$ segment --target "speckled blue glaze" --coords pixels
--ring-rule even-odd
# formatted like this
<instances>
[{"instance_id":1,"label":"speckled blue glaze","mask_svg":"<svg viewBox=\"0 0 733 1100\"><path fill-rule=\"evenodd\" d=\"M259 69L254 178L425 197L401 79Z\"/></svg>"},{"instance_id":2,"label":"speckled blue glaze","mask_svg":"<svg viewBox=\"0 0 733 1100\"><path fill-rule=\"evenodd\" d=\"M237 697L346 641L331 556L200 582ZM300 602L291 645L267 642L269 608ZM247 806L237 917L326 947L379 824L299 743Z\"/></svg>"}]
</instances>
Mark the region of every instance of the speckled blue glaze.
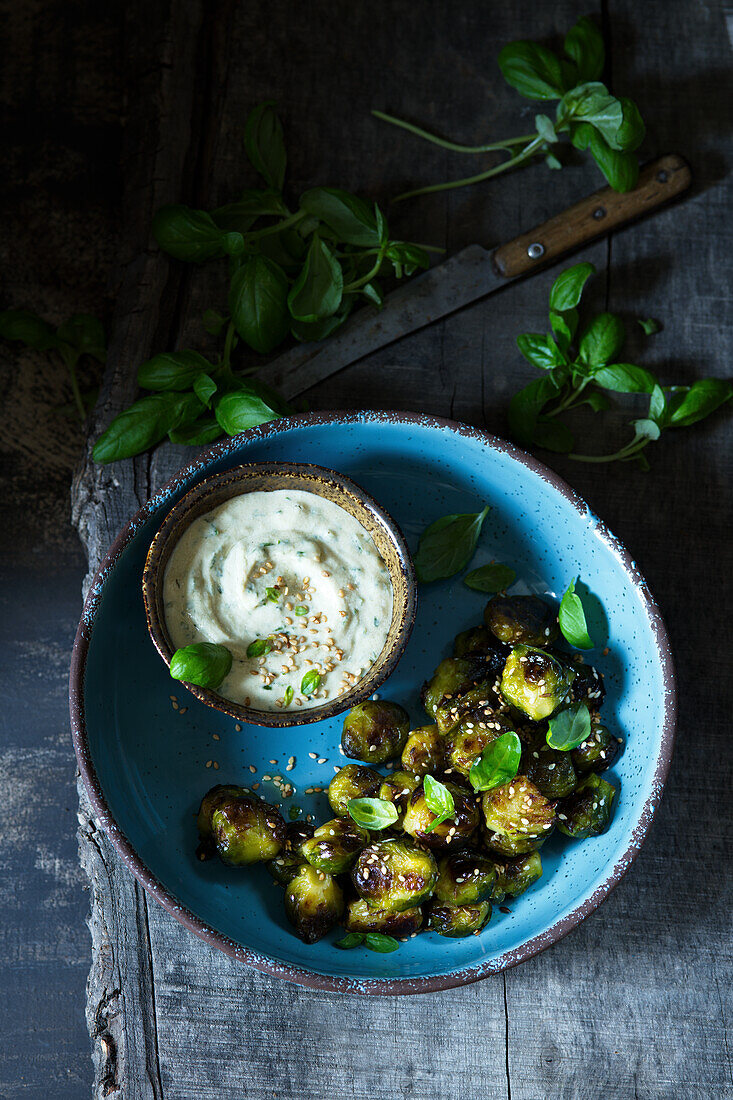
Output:
<instances>
[{"instance_id":1,"label":"speckled blue glaze","mask_svg":"<svg viewBox=\"0 0 733 1100\"><path fill-rule=\"evenodd\" d=\"M72 720L77 753L100 819L143 884L201 936L256 965L296 981L356 992L408 992L473 981L546 947L597 905L630 863L652 817L669 764L674 718L674 683L664 628L644 583L621 546L575 494L546 469L508 445L467 428L426 417L363 413L340 415L338 424L313 416L267 426L215 447L204 463L186 469L139 514L112 561L103 567L87 602L77 642L76 669L72 671ZM371 493L398 521L413 549L423 526L444 514L491 508L473 566L495 559L511 564L530 589L558 594L577 575L598 598L589 623L598 647L590 656L606 676L605 722L626 741L625 750L608 777L620 788L613 822L606 835L577 844L556 834L542 850L543 879L504 914L497 910L481 936L452 941L424 933L388 955L334 949L335 933L315 946L305 946L291 933L282 908L282 892L263 869L235 870L196 860L195 812L201 795L215 782L248 784L250 763L261 773L285 775L285 763L294 754L298 765L286 775L298 789L291 801L324 820L331 815L325 795L304 795L306 786L327 784L340 763L340 718L292 729L235 728L234 720L203 705L171 680L147 633L139 582L148 546L169 506L202 477L245 461L310 461L342 471ZM421 588L417 620L405 655L380 694L407 705L415 726L425 721L418 699L419 685L450 648L453 635L480 620L485 599L454 579ZM169 695L176 694L185 714L173 710ZM274 798L276 790L265 782L259 792ZM308 757L309 750L328 760L321 766Z\"/></svg>"}]
</instances>

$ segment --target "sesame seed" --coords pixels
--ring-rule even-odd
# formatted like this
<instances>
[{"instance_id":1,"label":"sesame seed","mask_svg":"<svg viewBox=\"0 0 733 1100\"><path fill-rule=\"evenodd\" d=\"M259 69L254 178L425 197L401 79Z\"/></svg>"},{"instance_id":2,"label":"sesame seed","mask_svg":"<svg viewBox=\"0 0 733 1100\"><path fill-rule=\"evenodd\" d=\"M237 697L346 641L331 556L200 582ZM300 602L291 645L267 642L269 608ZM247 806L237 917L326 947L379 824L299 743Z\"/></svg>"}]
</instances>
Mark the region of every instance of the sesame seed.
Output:
<instances>
[{"instance_id":1,"label":"sesame seed","mask_svg":"<svg viewBox=\"0 0 733 1100\"><path fill-rule=\"evenodd\" d=\"M328 571L324 570L321 573L322 577L326 577L326 578L330 577L330 573Z\"/></svg>"},{"instance_id":2,"label":"sesame seed","mask_svg":"<svg viewBox=\"0 0 733 1100\"><path fill-rule=\"evenodd\" d=\"M220 735L216 733L215 733L212 735L214 740L219 741L220 739Z\"/></svg>"},{"instance_id":3,"label":"sesame seed","mask_svg":"<svg viewBox=\"0 0 733 1100\"><path fill-rule=\"evenodd\" d=\"M208 760L205 765L207 767L205 768L210 768L212 765L212 760Z\"/></svg>"}]
</instances>

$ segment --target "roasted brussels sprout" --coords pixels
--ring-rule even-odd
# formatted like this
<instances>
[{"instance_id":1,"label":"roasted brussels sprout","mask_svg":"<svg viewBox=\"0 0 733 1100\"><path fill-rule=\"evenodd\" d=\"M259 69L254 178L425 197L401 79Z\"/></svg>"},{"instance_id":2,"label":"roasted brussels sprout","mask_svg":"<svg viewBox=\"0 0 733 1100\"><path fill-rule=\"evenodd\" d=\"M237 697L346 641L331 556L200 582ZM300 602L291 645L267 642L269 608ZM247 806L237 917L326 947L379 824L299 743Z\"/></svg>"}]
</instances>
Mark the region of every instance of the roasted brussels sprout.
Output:
<instances>
[{"instance_id":1,"label":"roasted brussels sprout","mask_svg":"<svg viewBox=\"0 0 733 1100\"><path fill-rule=\"evenodd\" d=\"M368 831L349 819L336 818L316 828L312 837L303 844L303 853L307 861L318 870L325 871L331 874L340 874L349 868L358 854L369 841L370 835Z\"/></svg>"},{"instance_id":2,"label":"roasted brussels sprout","mask_svg":"<svg viewBox=\"0 0 733 1100\"><path fill-rule=\"evenodd\" d=\"M211 788L204 796L201 802L197 817L197 827L199 835L202 841L210 840L213 834L212 823L213 812L220 803L229 798L246 797L250 794L246 789L240 786L219 784Z\"/></svg>"},{"instance_id":3,"label":"roasted brussels sprout","mask_svg":"<svg viewBox=\"0 0 733 1100\"><path fill-rule=\"evenodd\" d=\"M332 876L326 872L319 871L307 863L302 865L298 872L286 888L285 897L285 911L298 936L307 944L315 943L339 923L343 915L345 906L342 890Z\"/></svg>"},{"instance_id":4,"label":"roasted brussels sprout","mask_svg":"<svg viewBox=\"0 0 733 1100\"><path fill-rule=\"evenodd\" d=\"M454 783L444 783L453 797L455 807L454 814L429 831L431 824L439 817L428 807L423 784L416 788L409 800L402 824L404 831L431 848L444 849L452 845L457 848L463 846L471 837L480 823L480 815L475 796L466 789Z\"/></svg>"},{"instance_id":5,"label":"roasted brussels sprout","mask_svg":"<svg viewBox=\"0 0 733 1100\"><path fill-rule=\"evenodd\" d=\"M493 637L485 626L477 626L466 630L456 635L454 640L453 657L463 657L475 655L484 655L491 651L497 649L497 640Z\"/></svg>"},{"instance_id":6,"label":"roasted brussels sprout","mask_svg":"<svg viewBox=\"0 0 733 1100\"><path fill-rule=\"evenodd\" d=\"M381 840L370 845L360 853L351 871L352 881L359 895L373 908L400 912L414 907L430 897L438 877L437 864L433 855L410 839L401 837Z\"/></svg>"},{"instance_id":7,"label":"roasted brussels sprout","mask_svg":"<svg viewBox=\"0 0 733 1100\"><path fill-rule=\"evenodd\" d=\"M283 885L287 885L295 876L305 861L303 846L313 835L315 827L307 822L291 822L286 825L286 837L284 846L278 855L267 863L267 868L275 880Z\"/></svg>"},{"instance_id":8,"label":"roasted brussels sprout","mask_svg":"<svg viewBox=\"0 0 733 1100\"><path fill-rule=\"evenodd\" d=\"M340 817L348 817L348 802L352 799L366 797L376 797L383 779L382 775L368 767L354 764L348 764L343 767L335 774L328 787L328 799L333 812Z\"/></svg>"},{"instance_id":9,"label":"roasted brussels sprout","mask_svg":"<svg viewBox=\"0 0 733 1100\"><path fill-rule=\"evenodd\" d=\"M523 893L542 876L542 867L540 855L536 852L532 852L496 865L497 887L504 893L516 897Z\"/></svg>"},{"instance_id":10,"label":"roasted brussels sprout","mask_svg":"<svg viewBox=\"0 0 733 1100\"><path fill-rule=\"evenodd\" d=\"M501 691L504 698L533 721L538 722L551 716L560 706L568 694L574 675L573 671L566 667L557 659L544 651L522 645L515 646L505 664L501 680Z\"/></svg>"},{"instance_id":11,"label":"roasted brussels sprout","mask_svg":"<svg viewBox=\"0 0 733 1100\"><path fill-rule=\"evenodd\" d=\"M415 906L399 912L391 910L373 908L362 898L350 901L347 907L344 925L347 931L364 933L375 932L402 938L407 937L421 928L423 921L423 914L420 906Z\"/></svg>"},{"instance_id":12,"label":"roasted brussels sprout","mask_svg":"<svg viewBox=\"0 0 733 1100\"><path fill-rule=\"evenodd\" d=\"M575 675L569 696L569 702L585 702L591 710L599 708L605 697L605 685L600 673L591 665L580 662L572 665Z\"/></svg>"},{"instance_id":13,"label":"roasted brussels sprout","mask_svg":"<svg viewBox=\"0 0 733 1100\"><path fill-rule=\"evenodd\" d=\"M378 793L378 798L394 803L400 815L400 820L403 816L410 796L420 783L420 777L412 773L400 770L384 778ZM399 825L398 821L395 827Z\"/></svg>"},{"instance_id":14,"label":"roasted brussels sprout","mask_svg":"<svg viewBox=\"0 0 733 1100\"><path fill-rule=\"evenodd\" d=\"M205 797L205 803L209 798L208 807L202 806L199 816L205 829L207 813L210 806L210 832L207 842L212 843L222 861L233 866L242 866L271 860L278 855L286 842L286 825L277 809L252 795L241 793L220 793Z\"/></svg>"},{"instance_id":15,"label":"roasted brussels sprout","mask_svg":"<svg viewBox=\"0 0 733 1100\"><path fill-rule=\"evenodd\" d=\"M476 934L482 930L490 919L492 911L491 902L487 900L474 905L453 906L431 903L428 912L428 929L446 937L457 938Z\"/></svg>"},{"instance_id":16,"label":"roasted brussels sprout","mask_svg":"<svg viewBox=\"0 0 733 1100\"><path fill-rule=\"evenodd\" d=\"M523 644L531 646L546 646L552 643L558 634L557 611L544 600L536 596L503 596L497 595L487 603L484 613L484 622L491 632L501 641L512 645Z\"/></svg>"},{"instance_id":17,"label":"roasted brussels sprout","mask_svg":"<svg viewBox=\"0 0 733 1100\"><path fill-rule=\"evenodd\" d=\"M448 734L465 718L470 715L479 718L493 715L493 711L500 701L496 693L497 679L482 681L470 689L451 698L445 698L436 709L435 720L440 732L444 736Z\"/></svg>"},{"instance_id":18,"label":"roasted brussels sprout","mask_svg":"<svg viewBox=\"0 0 733 1100\"><path fill-rule=\"evenodd\" d=\"M468 850L444 856L439 862L439 877L434 890L434 897L436 901L446 905L473 905L491 898L497 879L497 870L493 862L485 856L475 851Z\"/></svg>"},{"instance_id":19,"label":"roasted brussels sprout","mask_svg":"<svg viewBox=\"0 0 733 1100\"><path fill-rule=\"evenodd\" d=\"M448 766L463 775L468 776L472 765L488 745L503 733L511 729L510 725L505 722L503 718L486 707L483 711L469 713L448 735L445 743L446 761Z\"/></svg>"},{"instance_id":20,"label":"roasted brussels sprout","mask_svg":"<svg viewBox=\"0 0 733 1100\"><path fill-rule=\"evenodd\" d=\"M410 734L402 752L401 762L403 769L416 775L434 774L442 771L444 762L444 741L436 725L427 725L413 730Z\"/></svg>"},{"instance_id":21,"label":"roasted brussels sprout","mask_svg":"<svg viewBox=\"0 0 733 1100\"><path fill-rule=\"evenodd\" d=\"M555 804L544 797L533 783L519 774L513 781L483 793L482 806L487 830L486 841L490 849L504 855L512 856L526 853L539 847L551 832L555 822Z\"/></svg>"},{"instance_id":22,"label":"roasted brussels sprout","mask_svg":"<svg viewBox=\"0 0 733 1100\"><path fill-rule=\"evenodd\" d=\"M400 755L409 734L409 717L406 711L398 704L386 701L369 700L351 709L346 716L343 727L341 743L344 754L348 757L374 764L384 763Z\"/></svg>"},{"instance_id":23,"label":"roasted brussels sprout","mask_svg":"<svg viewBox=\"0 0 733 1100\"><path fill-rule=\"evenodd\" d=\"M561 802L558 811L558 828L566 835L576 839L583 839L602 834L607 829L612 817L612 805L616 790L613 786L594 773L590 773L578 785L574 793Z\"/></svg>"},{"instance_id":24,"label":"roasted brussels sprout","mask_svg":"<svg viewBox=\"0 0 733 1100\"><path fill-rule=\"evenodd\" d=\"M593 724L590 736L575 749L570 754L575 770L581 775L591 772L601 772L607 769L614 761L620 749L620 743L603 724Z\"/></svg>"},{"instance_id":25,"label":"roasted brussels sprout","mask_svg":"<svg viewBox=\"0 0 733 1100\"><path fill-rule=\"evenodd\" d=\"M577 778L570 753L556 750L546 744L536 749L527 749L523 752L520 767L521 774L526 776L547 799L559 799L567 796L575 789Z\"/></svg>"},{"instance_id":26,"label":"roasted brussels sprout","mask_svg":"<svg viewBox=\"0 0 733 1100\"><path fill-rule=\"evenodd\" d=\"M444 700L453 700L469 691L474 686L485 681L494 682L505 661L505 654L492 650L489 654L447 658L441 661L430 680L423 685L421 697L425 709L430 718L435 720L438 708Z\"/></svg>"}]
</instances>

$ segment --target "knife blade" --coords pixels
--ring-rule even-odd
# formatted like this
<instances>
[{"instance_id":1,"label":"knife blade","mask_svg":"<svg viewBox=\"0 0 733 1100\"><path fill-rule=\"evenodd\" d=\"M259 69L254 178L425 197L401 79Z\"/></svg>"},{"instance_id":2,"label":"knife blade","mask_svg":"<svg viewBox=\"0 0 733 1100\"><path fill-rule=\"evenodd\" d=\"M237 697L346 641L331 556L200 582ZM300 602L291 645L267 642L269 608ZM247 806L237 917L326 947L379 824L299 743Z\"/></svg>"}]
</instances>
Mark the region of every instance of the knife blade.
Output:
<instances>
[{"instance_id":1,"label":"knife blade","mask_svg":"<svg viewBox=\"0 0 733 1100\"><path fill-rule=\"evenodd\" d=\"M643 216L685 191L691 183L690 169L682 157L672 153L642 168L636 190L623 194L604 187L536 228L490 251L475 243L390 293L379 313L368 306L349 319L333 336L319 343L297 345L258 371L258 379L290 399L369 354L460 309L545 266L586 243Z\"/></svg>"}]
</instances>

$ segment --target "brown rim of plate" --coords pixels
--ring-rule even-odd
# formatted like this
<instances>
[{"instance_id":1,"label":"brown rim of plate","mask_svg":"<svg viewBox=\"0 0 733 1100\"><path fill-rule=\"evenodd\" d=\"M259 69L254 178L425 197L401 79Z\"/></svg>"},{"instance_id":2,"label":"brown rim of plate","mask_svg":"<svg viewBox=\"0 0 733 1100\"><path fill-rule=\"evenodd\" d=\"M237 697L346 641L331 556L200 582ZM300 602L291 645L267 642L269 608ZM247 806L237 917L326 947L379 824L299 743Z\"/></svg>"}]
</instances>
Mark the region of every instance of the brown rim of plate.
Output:
<instances>
[{"instance_id":1,"label":"brown rim of plate","mask_svg":"<svg viewBox=\"0 0 733 1100\"><path fill-rule=\"evenodd\" d=\"M264 711L237 703L211 690L183 681L182 685L204 704L227 714L242 723L267 727L283 728L307 724L333 717L367 700L393 672L405 649L414 624L417 604L417 584L407 543L398 525L385 509L349 477L325 467L310 463L278 462L243 463L229 470L219 472L201 480L170 508L150 544L143 572L142 589L149 634L161 658L169 665L174 652L165 624L162 600L162 583L168 561L175 545L192 521L240 493L227 491L251 479L293 480L293 486L337 503L356 519L371 537L389 573L393 596L393 613L388 636L378 658L353 689L321 705L298 711ZM336 494L318 493L318 485L336 487ZM388 562L380 544L383 540L391 549ZM206 503L213 495L215 503Z\"/></svg>"},{"instance_id":2,"label":"brown rim of plate","mask_svg":"<svg viewBox=\"0 0 733 1100\"><path fill-rule=\"evenodd\" d=\"M637 856L653 820L671 763L677 709L674 663L664 621L645 580L626 548L600 521L595 528L620 561L632 584L640 590L654 636L662 670L664 693L664 712L660 749L650 790L626 850L593 894L543 932L493 960L452 972L419 978L361 979L327 975L286 964L240 946L189 911L152 875L110 813L89 752L84 717L83 689L85 665L96 609L105 579L134 535L138 526L192 475L204 469L210 461L235 451L241 438L263 439L293 427L345 424L367 420L435 427L474 439L515 459L557 490L585 518L594 516L582 498L561 478L541 462L507 442L482 430L441 417L398 411L363 410L308 414L276 420L210 446L197 460L180 470L138 511L113 542L89 588L73 648L70 675L70 715L73 744L81 774L98 820L129 869L145 888L176 919L205 942L230 956L271 975L314 989L365 995L402 995L435 992L472 983L526 961L557 942L597 908L619 882Z\"/></svg>"}]
</instances>

